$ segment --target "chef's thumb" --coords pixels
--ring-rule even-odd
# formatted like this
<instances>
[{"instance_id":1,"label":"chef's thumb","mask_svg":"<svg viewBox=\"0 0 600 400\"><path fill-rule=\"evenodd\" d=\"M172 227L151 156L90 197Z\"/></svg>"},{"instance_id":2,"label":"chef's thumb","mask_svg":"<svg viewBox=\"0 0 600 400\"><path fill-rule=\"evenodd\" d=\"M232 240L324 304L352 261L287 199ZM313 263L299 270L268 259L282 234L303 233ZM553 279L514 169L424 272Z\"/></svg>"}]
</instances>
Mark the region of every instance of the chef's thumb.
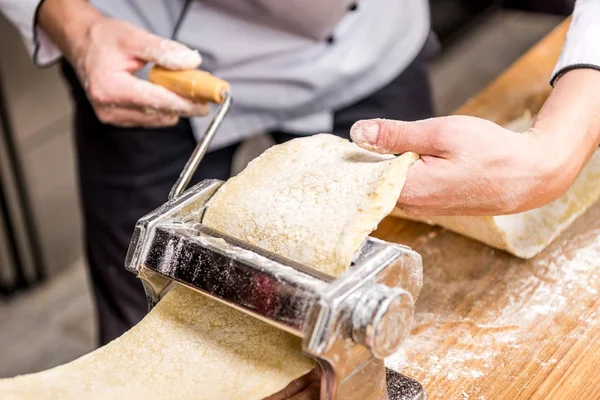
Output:
<instances>
[{"instance_id":1,"label":"chef's thumb","mask_svg":"<svg viewBox=\"0 0 600 400\"><path fill-rule=\"evenodd\" d=\"M350 132L352 140L358 145L368 150L384 154L399 154L410 151L422 154L437 155L441 152L437 144L440 127L438 119L433 118L412 122L381 119L361 120L356 122L352 127Z\"/></svg>"},{"instance_id":2,"label":"chef's thumb","mask_svg":"<svg viewBox=\"0 0 600 400\"><path fill-rule=\"evenodd\" d=\"M173 70L192 69L198 68L202 61L200 54L197 50L193 50L182 44L150 33L141 29L137 29L133 34L129 41L134 47L134 55L144 61L153 62L162 67Z\"/></svg>"}]
</instances>

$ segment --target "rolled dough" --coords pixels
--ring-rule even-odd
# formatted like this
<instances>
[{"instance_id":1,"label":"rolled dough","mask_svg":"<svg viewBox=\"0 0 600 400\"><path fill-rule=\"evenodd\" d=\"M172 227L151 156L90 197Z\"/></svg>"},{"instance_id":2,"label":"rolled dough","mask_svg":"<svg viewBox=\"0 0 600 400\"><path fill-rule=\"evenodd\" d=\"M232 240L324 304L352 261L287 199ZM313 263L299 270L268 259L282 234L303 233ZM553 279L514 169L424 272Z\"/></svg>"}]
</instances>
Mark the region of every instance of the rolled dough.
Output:
<instances>
[{"instance_id":1,"label":"rolled dough","mask_svg":"<svg viewBox=\"0 0 600 400\"><path fill-rule=\"evenodd\" d=\"M348 268L355 253L366 236L376 228L379 221L392 211L403 187L407 170L418 157L415 153L406 153L399 157L378 155L364 150L346 140L330 135L322 134L300 140L295 140L273 147L251 162L246 169L223 185L210 201L203 223L217 230L335 276L339 275Z\"/></svg>"},{"instance_id":2,"label":"rolled dough","mask_svg":"<svg viewBox=\"0 0 600 400\"><path fill-rule=\"evenodd\" d=\"M0 381L0 398L4 400L21 399L91 400L122 399L259 399L279 391L291 381L309 371L314 363L302 355L298 339L186 288L178 287L170 292L139 324L111 343L70 363L38 373Z\"/></svg>"},{"instance_id":3,"label":"rolled dough","mask_svg":"<svg viewBox=\"0 0 600 400\"><path fill-rule=\"evenodd\" d=\"M525 259L533 257L542 251L578 217L582 214L600 198L600 151L597 150L568 191L560 198L540 208L512 215L478 217L458 216L440 216L421 218L410 217L398 210L393 210L392 215L440 226ZM532 126L534 118L530 113L526 113L523 117L509 123L505 127L516 132L524 132Z\"/></svg>"},{"instance_id":4,"label":"rolled dough","mask_svg":"<svg viewBox=\"0 0 600 400\"><path fill-rule=\"evenodd\" d=\"M302 354L300 339L183 287L176 287L137 325L115 341L70 363L46 371L0 381L0 399L15 399L155 399L258 400L280 391L290 382L311 370L315 363ZM355 250L382 218L393 209L402 187L408 167L418 158L415 154L392 157L369 153L346 141L330 135L319 135L299 139L271 148L255 160L237 177L225 183L211 202L204 222L219 230L334 275L339 274L349 266ZM422 270L408 272L401 278L416 299L422 281Z\"/></svg>"}]
</instances>

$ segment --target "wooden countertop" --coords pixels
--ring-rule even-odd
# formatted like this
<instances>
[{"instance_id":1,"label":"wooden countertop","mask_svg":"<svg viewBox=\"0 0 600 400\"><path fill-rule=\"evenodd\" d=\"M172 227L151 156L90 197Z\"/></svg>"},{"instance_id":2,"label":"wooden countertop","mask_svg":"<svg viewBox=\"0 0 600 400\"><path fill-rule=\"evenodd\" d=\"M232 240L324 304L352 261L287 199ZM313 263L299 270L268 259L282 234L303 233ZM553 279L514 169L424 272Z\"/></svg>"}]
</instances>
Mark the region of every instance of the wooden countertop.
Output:
<instances>
[{"instance_id":1,"label":"wooden countertop","mask_svg":"<svg viewBox=\"0 0 600 400\"><path fill-rule=\"evenodd\" d=\"M429 399L600 399L600 202L583 215L543 253L531 260L522 260L442 229L393 218L384 220L375 235L389 241L407 244L422 254L424 263L424 287L418 300L415 328L399 353L389 360L389 365L420 381L426 389ZM537 110L550 90L548 81L561 49L568 22L565 22L516 63L479 95L459 109L456 113L482 116L502 124L522 115L525 109Z\"/></svg>"}]
</instances>

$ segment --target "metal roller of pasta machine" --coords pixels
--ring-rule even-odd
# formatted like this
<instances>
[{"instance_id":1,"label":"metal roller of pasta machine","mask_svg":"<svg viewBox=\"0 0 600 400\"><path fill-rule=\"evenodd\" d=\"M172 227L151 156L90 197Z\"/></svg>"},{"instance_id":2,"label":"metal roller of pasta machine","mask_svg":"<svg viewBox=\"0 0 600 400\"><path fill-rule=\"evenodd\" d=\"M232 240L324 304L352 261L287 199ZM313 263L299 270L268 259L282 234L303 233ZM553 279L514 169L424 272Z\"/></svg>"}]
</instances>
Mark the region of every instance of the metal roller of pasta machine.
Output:
<instances>
[{"instance_id":1,"label":"metal roller of pasta machine","mask_svg":"<svg viewBox=\"0 0 600 400\"><path fill-rule=\"evenodd\" d=\"M166 294L173 282L177 282L297 336L303 339L303 352L316 360L321 369L321 400L425 400L424 390L419 383L385 367L383 359L396 351L410 330L414 309L412 296L400 286L401 269L421 264L421 257L409 248L369 237L362 245L348 271L336 279L312 269L215 231L202 224L202 218L211 197L223 182L216 180L206 180L183 192L229 107L231 100L227 87L223 93L220 107L173 189L167 203L137 222L126 260L126 268L141 278L151 308ZM170 72L170 82L179 78L176 73ZM177 91L171 84L164 86Z\"/></svg>"}]
</instances>

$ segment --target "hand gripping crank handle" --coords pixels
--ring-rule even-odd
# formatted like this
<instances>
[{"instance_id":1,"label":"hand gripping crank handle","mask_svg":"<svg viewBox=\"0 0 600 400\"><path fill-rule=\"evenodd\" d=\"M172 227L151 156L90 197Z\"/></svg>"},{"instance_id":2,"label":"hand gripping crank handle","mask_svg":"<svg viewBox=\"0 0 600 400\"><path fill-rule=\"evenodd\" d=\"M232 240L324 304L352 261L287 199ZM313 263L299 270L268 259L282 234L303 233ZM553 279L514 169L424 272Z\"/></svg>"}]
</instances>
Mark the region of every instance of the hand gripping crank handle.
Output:
<instances>
[{"instance_id":1,"label":"hand gripping crank handle","mask_svg":"<svg viewBox=\"0 0 600 400\"><path fill-rule=\"evenodd\" d=\"M169 194L169 200L176 198L185 190L201 161L206 153L211 142L231 106L232 98L229 84L205 71L197 70L184 70L174 71L155 66L149 71L149 80L153 83L164 87L184 97L201 102L212 102L220 105L217 111L184 167Z\"/></svg>"}]
</instances>

